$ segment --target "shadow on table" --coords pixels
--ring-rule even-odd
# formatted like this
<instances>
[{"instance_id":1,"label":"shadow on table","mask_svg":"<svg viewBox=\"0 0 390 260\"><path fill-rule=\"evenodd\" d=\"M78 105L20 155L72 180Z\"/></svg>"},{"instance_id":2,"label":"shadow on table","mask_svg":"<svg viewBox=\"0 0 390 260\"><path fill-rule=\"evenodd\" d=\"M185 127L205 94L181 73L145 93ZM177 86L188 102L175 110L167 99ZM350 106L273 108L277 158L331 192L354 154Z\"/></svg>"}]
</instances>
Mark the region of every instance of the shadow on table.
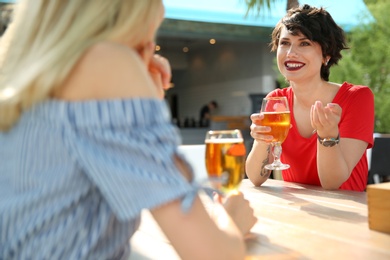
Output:
<instances>
[{"instance_id":1,"label":"shadow on table","mask_svg":"<svg viewBox=\"0 0 390 260\"><path fill-rule=\"evenodd\" d=\"M246 257L245 260L265 259L269 260L270 259L276 259L280 260L287 259L303 259L301 260L309 259L298 252L279 245L273 244L270 242L267 236L255 233L251 233L249 238L246 239L246 243L247 249L249 253ZM261 252L257 252L258 248L261 248Z\"/></svg>"},{"instance_id":2,"label":"shadow on table","mask_svg":"<svg viewBox=\"0 0 390 260\"><path fill-rule=\"evenodd\" d=\"M367 217L355 212L344 210L337 209L318 204L312 200L307 200L300 198L295 195L300 194L307 194L304 188L282 187L260 186L262 187L253 187L256 189L267 194L284 199L291 202L289 205L296 206L300 207L301 210L307 212L307 213L321 218L334 220L338 221L358 223L367 223ZM325 197L335 199L340 199L340 194L330 191L321 190L321 194L327 193ZM365 204L365 203L358 199L352 196L353 195L348 196L349 191L343 191L344 197L347 193L347 198L355 202ZM324 197L317 193L313 192L310 196L315 196ZM343 199L346 200L345 196Z\"/></svg>"},{"instance_id":3,"label":"shadow on table","mask_svg":"<svg viewBox=\"0 0 390 260\"><path fill-rule=\"evenodd\" d=\"M324 206L313 203L310 204L301 206L301 210L306 212L312 215L326 219L328 219L352 223L367 223L367 217L355 212L352 212L343 210L339 210ZM304 202L305 200L300 199Z\"/></svg>"},{"instance_id":4,"label":"shadow on table","mask_svg":"<svg viewBox=\"0 0 390 260\"><path fill-rule=\"evenodd\" d=\"M260 190L278 193L283 193L288 192L286 193L303 194L307 194L307 190L310 190L312 196L325 197L339 200L340 199L345 199L356 202L360 204L366 205L366 195L365 197L366 192L360 192L345 190L326 190L319 186L315 186L296 183L288 183L288 186L276 186L266 185L258 187L253 187ZM362 196L356 197L356 193L362 194Z\"/></svg>"}]
</instances>

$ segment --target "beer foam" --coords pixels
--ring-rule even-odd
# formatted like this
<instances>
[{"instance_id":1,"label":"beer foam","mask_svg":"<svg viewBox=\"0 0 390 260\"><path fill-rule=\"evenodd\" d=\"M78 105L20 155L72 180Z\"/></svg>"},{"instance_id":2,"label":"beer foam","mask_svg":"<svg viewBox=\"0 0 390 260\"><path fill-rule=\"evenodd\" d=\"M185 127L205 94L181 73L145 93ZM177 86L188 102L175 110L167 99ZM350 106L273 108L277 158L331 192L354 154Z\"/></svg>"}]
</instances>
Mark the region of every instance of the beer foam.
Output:
<instances>
[{"instance_id":1,"label":"beer foam","mask_svg":"<svg viewBox=\"0 0 390 260\"><path fill-rule=\"evenodd\" d=\"M223 144L228 143L242 143L244 142L243 138L225 138L221 139L215 138L217 139L211 139L205 140L205 143L219 143Z\"/></svg>"},{"instance_id":2,"label":"beer foam","mask_svg":"<svg viewBox=\"0 0 390 260\"><path fill-rule=\"evenodd\" d=\"M260 112L262 113L265 114L290 114L290 111L268 111L264 112Z\"/></svg>"}]
</instances>

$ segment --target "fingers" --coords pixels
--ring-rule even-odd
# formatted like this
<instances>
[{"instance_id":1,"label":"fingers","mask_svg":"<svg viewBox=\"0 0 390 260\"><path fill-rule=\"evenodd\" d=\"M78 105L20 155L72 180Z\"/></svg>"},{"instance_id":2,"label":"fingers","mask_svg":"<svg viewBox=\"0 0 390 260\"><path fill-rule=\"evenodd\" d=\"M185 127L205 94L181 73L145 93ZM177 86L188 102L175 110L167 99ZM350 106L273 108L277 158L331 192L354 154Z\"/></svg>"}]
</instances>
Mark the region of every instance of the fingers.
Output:
<instances>
[{"instance_id":1,"label":"fingers","mask_svg":"<svg viewBox=\"0 0 390 260\"><path fill-rule=\"evenodd\" d=\"M250 133L251 136L256 140L266 142L271 142L273 138L273 136L268 134L271 130L270 126L265 126L261 125L264 117L262 113L255 113L250 116L252 123L250 127L251 132Z\"/></svg>"},{"instance_id":2,"label":"fingers","mask_svg":"<svg viewBox=\"0 0 390 260\"><path fill-rule=\"evenodd\" d=\"M254 215L254 211L250 204L248 200L246 200L241 192L236 193L228 196L224 204L223 205L226 210L241 231L243 235L247 234L253 226L257 221L257 219Z\"/></svg>"},{"instance_id":3,"label":"fingers","mask_svg":"<svg viewBox=\"0 0 390 260\"><path fill-rule=\"evenodd\" d=\"M251 130L250 134L254 140L255 139L257 141L261 141L269 143L270 142L273 140L273 136L268 134L265 134L270 132L270 127L263 126L259 126L252 124L250 128L251 128Z\"/></svg>"},{"instance_id":4,"label":"fingers","mask_svg":"<svg viewBox=\"0 0 390 260\"><path fill-rule=\"evenodd\" d=\"M337 128L341 117L342 109L338 104L332 103L328 103L325 107L321 101L316 101L314 105L312 105L310 112L311 126L315 129L320 132L325 132L327 133L335 131L330 131Z\"/></svg>"},{"instance_id":5,"label":"fingers","mask_svg":"<svg viewBox=\"0 0 390 260\"><path fill-rule=\"evenodd\" d=\"M341 106L335 103L329 103L328 102L327 107L334 115L339 116L341 117L342 109L343 108L339 107Z\"/></svg>"},{"instance_id":6,"label":"fingers","mask_svg":"<svg viewBox=\"0 0 390 260\"><path fill-rule=\"evenodd\" d=\"M155 42L149 42L144 45L137 47L136 49L143 61L147 67L150 74L157 88L159 96L163 98L165 94L165 90L168 90L171 86L172 73L170 64L168 60L160 55L155 54Z\"/></svg>"},{"instance_id":7,"label":"fingers","mask_svg":"<svg viewBox=\"0 0 390 260\"><path fill-rule=\"evenodd\" d=\"M262 120L263 116L262 114L258 113L255 113L251 114L250 118L252 122L254 122L258 120Z\"/></svg>"},{"instance_id":8,"label":"fingers","mask_svg":"<svg viewBox=\"0 0 390 260\"><path fill-rule=\"evenodd\" d=\"M312 128L316 130L317 129L317 125L316 127L314 116L315 116L314 105L311 106L310 115L310 120Z\"/></svg>"},{"instance_id":9,"label":"fingers","mask_svg":"<svg viewBox=\"0 0 390 260\"><path fill-rule=\"evenodd\" d=\"M165 90L169 89L171 85L170 84L172 76L172 73L170 64L168 60L160 55L156 54L154 54L149 64L149 70L153 72L154 73L159 73L160 75L163 89Z\"/></svg>"},{"instance_id":10,"label":"fingers","mask_svg":"<svg viewBox=\"0 0 390 260\"><path fill-rule=\"evenodd\" d=\"M139 54L146 65L149 66L149 64L154 54L155 50L155 43L153 42L149 42L144 45L137 47L136 49Z\"/></svg>"},{"instance_id":11,"label":"fingers","mask_svg":"<svg viewBox=\"0 0 390 260\"><path fill-rule=\"evenodd\" d=\"M313 104L311 108L312 114L312 125L316 126L315 127L315 129L321 129L324 122L324 112L322 102L318 101L316 101L314 105Z\"/></svg>"}]
</instances>

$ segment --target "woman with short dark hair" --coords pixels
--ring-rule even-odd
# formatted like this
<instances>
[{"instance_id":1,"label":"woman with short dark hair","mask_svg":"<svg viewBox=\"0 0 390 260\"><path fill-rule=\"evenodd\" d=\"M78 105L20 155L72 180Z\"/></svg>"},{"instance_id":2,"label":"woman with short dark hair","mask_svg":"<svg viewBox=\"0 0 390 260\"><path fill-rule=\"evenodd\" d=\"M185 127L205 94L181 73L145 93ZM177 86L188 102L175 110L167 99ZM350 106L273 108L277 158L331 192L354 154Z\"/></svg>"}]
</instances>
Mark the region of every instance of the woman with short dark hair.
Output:
<instances>
[{"instance_id":1,"label":"woman with short dark hair","mask_svg":"<svg viewBox=\"0 0 390 260\"><path fill-rule=\"evenodd\" d=\"M288 181L321 186L326 189L340 189L364 191L367 183L368 167L365 150L373 146L374 110L374 99L372 91L366 86L355 85L347 82L341 84L329 82L330 67L337 64L342 57L341 51L347 48L344 32L335 22L329 13L323 8L318 8L306 5L289 10L276 26L272 34L272 50L277 52L277 62L279 70L289 83L289 87L272 91L268 96L286 96L289 103L291 119L291 126L287 138L282 144L283 152L280 159L291 167L283 172L283 180ZM261 185L270 176L270 171L263 167L274 159L270 155L270 127L262 125L263 113L251 114L251 136L255 139L252 150L248 156L246 164L246 172L251 181L257 186Z\"/></svg>"}]
</instances>

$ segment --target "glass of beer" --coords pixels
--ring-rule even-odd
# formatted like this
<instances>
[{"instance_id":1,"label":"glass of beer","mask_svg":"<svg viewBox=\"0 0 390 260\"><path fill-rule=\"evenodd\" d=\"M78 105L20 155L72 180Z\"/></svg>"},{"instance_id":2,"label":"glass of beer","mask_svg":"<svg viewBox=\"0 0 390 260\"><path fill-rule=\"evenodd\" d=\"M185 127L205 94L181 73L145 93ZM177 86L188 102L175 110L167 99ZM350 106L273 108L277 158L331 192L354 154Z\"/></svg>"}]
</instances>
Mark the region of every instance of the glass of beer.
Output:
<instances>
[{"instance_id":1,"label":"glass of beer","mask_svg":"<svg viewBox=\"0 0 390 260\"><path fill-rule=\"evenodd\" d=\"M205 140L206 147L205 158L206 168L211 186L225 194L237 192L239 186L245 174L244 170L246 151L242 134L240 130L237 129L233 130L211 130L207 132Z\"/></svg>"},{"instance_id":2,"label":"glass of beer","mask_svg":"<svg viewBox=\"0 0 390 260\"><path fill-rule=\"evenodd\" d=\"M273 139L270 141L272 146L272 153L274 157L274 162L265 166L266 169L273 170L281 170L288 169L290 166L281 162L280 157L282 153L282 147L281 145L286 138L290 128L290 112L287 99L286 97L267 97L262 100L261 112L265 118L261 121L261 125L270 127L272 131L268 134L273 136Z\"/></svg>"}]
</instances>

